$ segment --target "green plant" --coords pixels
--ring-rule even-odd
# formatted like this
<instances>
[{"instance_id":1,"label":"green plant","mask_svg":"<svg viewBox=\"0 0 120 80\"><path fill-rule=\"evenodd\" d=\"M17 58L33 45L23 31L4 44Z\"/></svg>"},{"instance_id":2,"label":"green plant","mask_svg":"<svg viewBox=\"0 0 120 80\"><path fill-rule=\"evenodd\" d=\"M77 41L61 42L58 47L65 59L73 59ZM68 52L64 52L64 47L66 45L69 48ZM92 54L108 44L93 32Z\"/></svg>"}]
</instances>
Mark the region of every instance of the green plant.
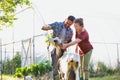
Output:
<instances>
[{"instance_id":1,"label":"green plant","mask_svg":"<svg viewBox=\"0 0 120 80\"><path fill-rule=\"evenodd\" d=\"M3 62L3 73L6 74L12 74L12 68L11 70L12 66L12 61L9 59L7 59L7 60Z\"/></svg>"},{"instance_id":2,"label":"green plant","mask_svg":"<svg viewBox=\"0 0 120 80\"><path fill-rule=\"evenodd\" d=\"M31 74L36 77L39 75L38 66L37 64L31 64L30 67Z\"/></svg>"},{"instance_id":3,"label":"green plant","mask_svg":"<svg viewBox=\"0 0 120 80\"><path fill-rule=\"evenodd\" d=\"M19 51L18 53L17 51L15 56L11 61L9 58L5 61L3 63L3 73L6 74L11 74L15 72L14 70L17 68L21 67L21 54L20 56Z\"/></svg>"},{"instance_id":4,"label":"green plant","mask_svg":"<svg viewBox=\"0 0 120 80\"><path fill-rule=\"evenodd\" d=\"M22 68L16 68L16 70L14 76L15 77L19 77L19 78L23 77L22 70Z\"/></svg>"},{"instance_id":5,"label":"green plant","mask_svg":"<svg viewBox=\"0 0 120 80\"><path fill-rule=\"evenodd\" d=\"M24 77L24 80L25 80L25 75L26 77L29 73L30 75L30 70L25 66L21 68L17 68L15 72L14 77Z\"/></svg>"},{"instance_id":6,"label":"green plant","mask_svg":"<svg viewBox=\"0 0 120 80\"><path fill-rule=\"evenodd\" d=\"M17 19L15 16L16 12L16 8L18 8L18 6L22 7L24 5L30 6L30 4L31 4L29 0L0 0L0 10L4 11L3 12L3 14L4 15L0 16L0 26L1 30L4 24L4 26L9 26L7 27L12 26L13 22L13 21Z\"/></svg>"},{"instance_id":7,"label":"green plant","mask_svg":"<svg viewBox=\"0 0 120 80\"><path fill-rule=\"evenodd\" d=\"M97 68L99 69L96 69L100 72L106 72L107 68L105 64L102 62L98 62L98 67Z\"/></svg>"},{"instance_id":8,"label":"green plant","mask_svg":"<svg viewBox=\"0 0 120 80\"><path fill-rule=\"evenodd\" d=\"M46 41L44 41L48 44L50 44L50 39L53 35L53 33L50 33L50 34L46 36Z\"/></svg>"},{"instance_id":9,"label":"green plant","mask_svg":"<svg viewBox=\"0 0 120 80\"><path fill-rule=\"evenodd\" d=\"M50 61L43 61L38 64L32 64L31 63L30 68L26 67L26 66L21 68L17 68L14 75L16 77L23 77L24 75L24 77L30 74L36 77L36 80L40 78L42 76L46 74L44 73L47 73L51 71L52 69L52 67Z\"/></svg>"}]
</instances>

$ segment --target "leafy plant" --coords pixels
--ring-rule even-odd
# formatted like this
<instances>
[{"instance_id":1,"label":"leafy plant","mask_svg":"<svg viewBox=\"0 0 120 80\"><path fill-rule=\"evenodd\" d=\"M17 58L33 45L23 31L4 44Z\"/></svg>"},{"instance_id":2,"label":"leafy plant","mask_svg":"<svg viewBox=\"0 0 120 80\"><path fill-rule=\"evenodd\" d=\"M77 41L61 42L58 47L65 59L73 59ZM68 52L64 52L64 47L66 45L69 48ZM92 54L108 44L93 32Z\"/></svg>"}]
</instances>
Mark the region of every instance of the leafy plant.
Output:
<instances>
[{"instance_id":1,"label":"leafy plant","mask_svg":"<svg viewBox=\"0 0 120 80\"><path fill-rule=\"evenodd\" d=\"M31 63L30 68L27 68L26 66L22 68L17 68L14 75L16 77L23 77L24 75L24 77L30 74L31 74L36 77L36 80L38 79L46 73L50 72L52 69L52 65L51 67L50 61L43 61L38 64L32 64Z\"/></svg>"},{"instance_id":2,"label":"leafy plant","mask_svg":"<svg viewBox=\"0 0 120 80\"><path fill-rule=\"evenodd\" d=\"M31 64L30 67L31 74L35 76L36 77L39 75L38 66L37 64Z\"/></svg>"},{"instance_id":3,"label":"leafy plant","mask_svg":"<svg viewBox=\"0 0 120 80\"><path fill-rule=\"evenodd\" d=\"M29 73L30 75L30 70L25 66L22 68L17 68L15 72L14 77L24 77L24 80L25 80L25 75L26 77Z\"/></svg>"},{"instance_id":4,"label":"leafy plant","mask_svg":"<svg viewBox=\"0 0 120 80\"><path fill-rule=\"evenodd\" d=\"M12 68L11 70L12 66L12 61L9 59L7 59L6 62L4 60L3 65L3 73L6 74L12 74Z\"/></svg>"},{"instance_id":5,"label":"leafy plant","mask_svg":"<svg viewBox=\"0 0 120 80\"><path fill-rule=\"evenodd\" d=\"M16 55L15 56L12 60L8 59L7 60L3 62L3 73L6 74L12 74L16 71L13 71L17 68L21 67L21 56L18 51L17 53L16 51Z\"/></svg>"},{"instance_id":6,"label":"leafy plant","mask_svg":"<svg viewBox=\"0 0 120 80\"><path fill-rule=\"evenodd\" d=\"M0 18L0 29L4 24L4 26L8 26L8 27L12 25L14 20L18 19L15 17L16 12L16 8L19 6L22 7L24 5L30 6L30 4L31 4L29 0L0 0L0 9L3 13L2 17L1 15Z\"/></svg>"},{"instance_id":7,"label":"leafy plant","mask_svg":"<svg viewBox=\"0 0 120 80\"><path fill-rule=\"evenodd\" d=\"M52 37L53 33L50 33L50 34L46 36L46 41L45 41L48 45L50 42L50 38Z\"/></svg>"},{"instance_id":8,"label":"leafy plant","mask_svg":"<svg viewBox=\"0 0 120 80\"><path fill-rule=\"evenodd\" d=\"M16 70L14 76L15 77L19 77L19 78L23 77L22 70L22 68L16 68Z\"/></svg>"}]
</instances>

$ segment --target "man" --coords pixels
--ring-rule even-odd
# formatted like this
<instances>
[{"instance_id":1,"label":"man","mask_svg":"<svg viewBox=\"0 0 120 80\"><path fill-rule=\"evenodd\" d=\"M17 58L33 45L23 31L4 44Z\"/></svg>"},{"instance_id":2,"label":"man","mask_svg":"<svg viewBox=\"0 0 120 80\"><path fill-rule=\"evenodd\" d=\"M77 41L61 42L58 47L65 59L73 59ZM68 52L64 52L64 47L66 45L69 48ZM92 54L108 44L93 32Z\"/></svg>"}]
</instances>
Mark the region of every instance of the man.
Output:
<instances>
[{"instance_id":1,"label":"man","mask_svg":"<svg viewBox=\"0 0 120 80\"><path fill-rule=\"evenodd\" d=\"M53 30L53 36L51 37L55 38L53 37L57 37L61 39L63 43L67 43L71 42L73 34L73 32L71 28L70 27L73 23L75 19L75 17L71 15L70 16L69 15L67 19L64 20L66 21L60 22L55 22L51 24L46 25L48 26L44 26L43 25L42 30ZM53 49L51 53L52 60L53 72L53 74L54 78L57 74L58 75L57 67L56 69L58 59L56 57L56 49ZM62 50L61 55L62 56L64 51L65 50Z\"/></svg>"}]
</instances>

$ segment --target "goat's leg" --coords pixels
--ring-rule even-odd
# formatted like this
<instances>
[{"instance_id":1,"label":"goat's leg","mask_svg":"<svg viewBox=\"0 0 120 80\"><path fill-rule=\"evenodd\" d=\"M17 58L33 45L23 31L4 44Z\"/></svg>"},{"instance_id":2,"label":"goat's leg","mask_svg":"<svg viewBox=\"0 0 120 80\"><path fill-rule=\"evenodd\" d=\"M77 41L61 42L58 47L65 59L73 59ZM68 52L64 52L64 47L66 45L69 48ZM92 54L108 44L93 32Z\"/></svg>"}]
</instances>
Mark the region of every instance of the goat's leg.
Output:
<instances>
[{"instance_id":1,"label":"goat's leg","mask_svg":"<svg viewBox=\"0 0 120 80\"><path fill-rule=\"evenodd\" d=\"M51 53L52 62L53 72L53 76L58 75L57 64L58 61L56 55L56 49L53 49Z\"/></svg>"}]
</instances>

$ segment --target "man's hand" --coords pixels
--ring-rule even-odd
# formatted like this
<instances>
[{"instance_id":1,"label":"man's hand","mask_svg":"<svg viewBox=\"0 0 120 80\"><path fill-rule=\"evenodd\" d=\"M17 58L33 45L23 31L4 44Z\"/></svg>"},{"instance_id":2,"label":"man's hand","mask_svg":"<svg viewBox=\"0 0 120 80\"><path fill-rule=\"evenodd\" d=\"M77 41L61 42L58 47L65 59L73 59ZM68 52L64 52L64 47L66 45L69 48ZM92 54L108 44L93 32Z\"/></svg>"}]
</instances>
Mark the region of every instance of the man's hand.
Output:
<instances>
[{"instance_id":1,"label":"man's hand","mask_svg":"<svg viewBox=\"0 0 120 80\"><path fill-rule=\"evenodd\" d=\"M65 50L67 48L67 44L62 44L61 49Z\"/></svg>"},{"instance_id":2,"label":"man's hand","mask_svg":"<svg viewBox=\"0 0 120 80\"><path fill-rule=\"evenodd\" d=\"M43 30L51 30L51 27L47 26L44 26L40 29Z\"/></svg>"}]
</instances>

